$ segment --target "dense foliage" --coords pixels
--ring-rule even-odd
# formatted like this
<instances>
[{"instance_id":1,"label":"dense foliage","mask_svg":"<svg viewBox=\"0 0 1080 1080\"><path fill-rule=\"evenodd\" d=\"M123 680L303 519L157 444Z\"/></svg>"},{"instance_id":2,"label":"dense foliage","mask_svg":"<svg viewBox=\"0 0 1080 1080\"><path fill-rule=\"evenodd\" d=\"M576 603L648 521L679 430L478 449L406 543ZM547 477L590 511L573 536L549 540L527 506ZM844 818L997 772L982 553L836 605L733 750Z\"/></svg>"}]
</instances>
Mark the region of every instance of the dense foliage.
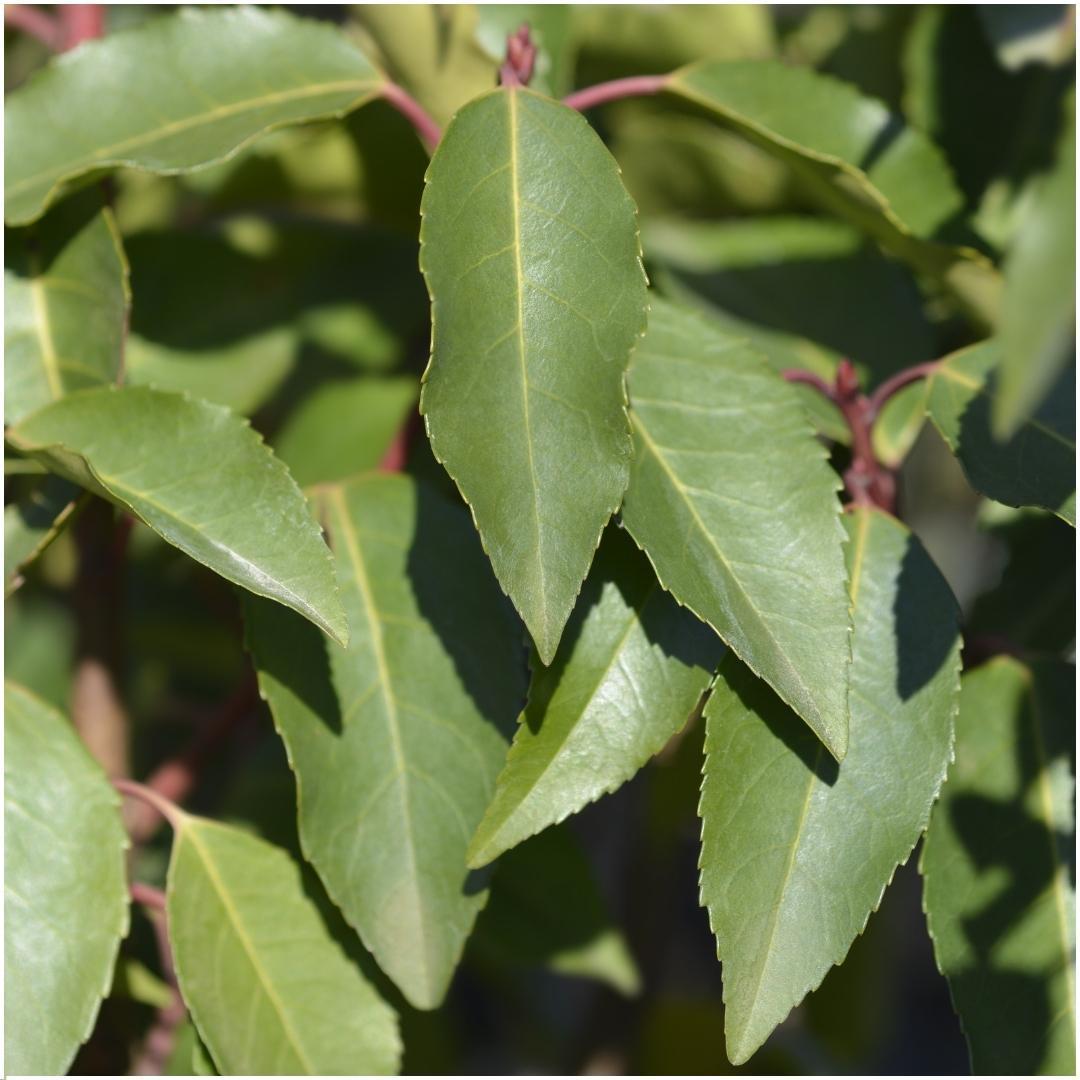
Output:
<instances>
[{"instance_id":1,"label":"dense foliage","mask_svg":"<svg viewBox=\"0 0 1080 1080\"><path fill-rule=\"evenodd\" d=\"M952 1072L962 1032L976 1073L1074 1072L1075 157L1072 8L398 6L312 9L99 7L8 8L5 146L5 1052L8 1073L387 1074L401 1071Z\"/></svg>"}]
</instances>

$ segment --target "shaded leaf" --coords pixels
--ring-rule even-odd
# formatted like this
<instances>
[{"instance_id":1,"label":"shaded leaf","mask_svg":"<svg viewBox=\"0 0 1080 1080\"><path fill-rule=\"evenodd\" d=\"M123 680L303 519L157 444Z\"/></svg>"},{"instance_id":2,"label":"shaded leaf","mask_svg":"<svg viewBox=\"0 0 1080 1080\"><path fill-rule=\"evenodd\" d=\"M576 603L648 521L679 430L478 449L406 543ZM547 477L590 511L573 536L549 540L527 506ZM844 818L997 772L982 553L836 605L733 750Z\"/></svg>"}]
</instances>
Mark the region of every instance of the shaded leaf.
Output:
<instances>
[{"instance_id":1,"label":"shaded leaf","mask_svg":"<svg viewBox=\"0 0 1080 1080\"><path fill-rule=\"evenodd\" d=\"M337 639L347 640L348 630L337 589L332 561L296 483L248 424L224 408L163 391L135 387L79 391L35 413L7 432L8 441L55 471L135 514L167 541L239 586L294 608Z\"/></svg>"},{"instance_id":2,"label":"shaded leaf","mask_svg":"<svg viewBox=\"0 0 1080 1080\"><path fill-rule=\"evenodd\" d=\"M524 619L544 663L550 662L606 524L626 489L631 448L625 408L624 374L630 351L645 325L646 295L633 206L620 181L616 163L584 119L572 110L523 89L502 89L474 101L456 115L431 162L422 206L421 263L432 299L432 354L420 400L432 447L469 504L497 577Z\"/></svg>"},{"instance_id":3,"label":"shaded leaf","mask_svg":"<svg viewBox=\"0 0 1080 1080\"><path fill-rule=\"evenodd\" d=\"M1074 44L1075 30L1070 14L1069 4L978 4L977 9L984 32L993 45L1000 63L1009 70L1017 70L1031 63L1052 65L1060 63L1068 57Z\"/></svg>"},{"instance_id":4,"label":"shaded leaf","mask_svg":"<svg viewBox=\"0 0 1080 1080\"><path fill-rule=\"evenodd\" d=\"M919 379L903 388L888 399L874 420L871 435L875 454L882 464L894 469L900 466L914 445L925 424L929 394L929 379Z\"/></svg>"},{"instance_id":5,"label":"shaded leaf","mask_svg":"<svg viewBox=\"0 0 1080 1080\"><path fill-rule=\"evenodd\" d=\"M352 634L348 651L327 645L303 623L274 605L249 601L246 610L247 638L266 697L297 777L301 843L333 898L382 967L414 1005L429 1009L441 1002L486 892L466 871L465 850L489 800L506 748L506 729L521 706L526 684L519 628L492 577L465 512L403 476L373 475L319 489L314 496L336 557Z\"/></svg>"},{"instance_id":6,"label":"shaded leaf","mask_svg":"<svg viewBox=\"0 0 1080 1080\"><path fill-rule=\"evenodd\" d=\"M796 392L751 347L716 330L697 314L654 299L648 333L635 354L629 379L636 457L621 516L627 528L651 560L661 584L709 625L803 717L839 760L847 742L847 681L850 658L849 623L836 474L825 464L825 451L814 439Z\"/></svg>"},{"instance_id":7,"label":"shaded leaf","mask_svg":"<svg viewBox=\"0 0 1080 1080\"><path fill-rule=\"evenodd\" d=\"M766 686L733 658L725 658L707 708L706 758L700 808L702 820L701 895L709 913L723 967L728 1055L734 1064L745 1062L807 992L817 987L832 965L839 964L879 901L897 866L908 858L927 821L950 760L959 683L959 639L956 604L943 578L912 534L883 512L861 509L845 518L852 540L847 550L854 622L850 736L847 755L839 767Z\"/></svg>"},{"instance_id":8,"label":"shaded leaf","mask_svg":"<svg viewBox=\"0 0 1080 1080\"><path fill-rule=\"evenodd\" d=\"M227 1075L387 1074L395 1072L402 1054L395 1016L329 934L314 904L305 893L299 867L285 852L243 831L184 814L178 817L168 876L166 911L180 990L211 1055Z\"/></svg>"},{"instance_id":9,"label":"shaded leaf","mask_svg":"<svg viewBox=\"0 0 1080 1080\"><path fill-rule=\"evenodd\" d=\"M718 638L660 588L648 563L621 529L609 527L552 666L545 668L534 662L528 700L491 802L469 846L469 865L482 866L525 839L552 826L629 779L684 726L710 680L724 649Z\"/></svg>"},{"instance_id":10,"label":"shaded leaf","mask_svg":"<svg viewBox=\"0 0 1080 1080\"><path fill-rule=\"evenodd\" d=\"M991 418L998 389L997 369L1002 355L1000 342L995 339L964 349L944 359L931 376L928 403L929 415L960 462L972 486L995 500L1010 506L1038 506L1050 510L1075 527L1075 368L1069 365L1033 416L1024 421L1007 442L998 442L991 431Z\"/></svg>"},{"instance_id":11,"label":"shaded leaf","mask_svg":"<svg viewBox=\"0 0 1080 1080\"><path fill-rule=\"evenodd\" d=\"M925 909L939 967L949 980L951 994L968 1041L974 1073L1071 1075L1075 1072L1074 891L1071 880L1074 823L1072 805L1074 783L1069 762L1075 746L1075 670L1071 665L1050 663L1030 667L1012 658L1000 657L964 676L957 727L956 760L932 817L921 859Z\"/></svg>"},{"instance_id":12,"label":"shaded leaf","mask_svg":"<svg viewBox=\"0 0 1080 1080\"><path fill-rule=\"evenodd\" d=\"M91 192L57 209L33 228L5 231L5 423L11 424L70 391L116 381L120 375L128 304L127 265L113 218L97 193Z\"/></svg>"},{"instance_id":13,"label":"shaded leaf","mask_svg":"<svg viewBox=\"0 0 1080 1080\"><path fill-rule=\"evenodd\" d=\"M40 555L71 519L75 511L80 489L68 481L56 476L49 476L41 479L28 488L22 495L4 506L4 566L5 594L9 595L17 586L20 571Z\"/></svg>"},{"instance_id":14,"label":"shaded leaf","mask_svg":"<svg viewBox=\"0 0 1080 1080\"><path fill-rule=\"evenodd\" d=\"M334 27L274 10L250 7L206 9L187 8L101 40L89 42L63 61L54 61L7 99L5 115L5 219L18 224L33 220L77 178L111 167L126 166L167 175L223 160L259 134L279 126L347 113L379 93L381 78L362 53Z\"/></svg>"},{"instance_id":15,"label":"shaded leaf","mask_svg":"<svg viewBox=\"0 0 1080 1080\"><path fill-rule=\"evenodd\" d=\"M93 1027L102 998L108 993L119 945L128 928L128 896L124 852L127 842L119 814L119 799L65 717L23 687L5 681L5 1066L9 1073L63 1075Z\"/></svg>"},{"instance_id":16,"label":"shaded leaf","mask_svg":"<svg viewBox=\"0 0 1080 1080\"><path fill-rule=\"evenodd\" d=\"M931 240L961 207L961 199L941 153L917 130L905 127L883 104L836 80L806 69L769 61L755 62L697 63L672 74L666 88L714 113L722 122L768 150L790 166L810 193L827 209L851 221L916 270L943 280L974 318L991 325L995 320L1000 282L990 263L971 249L951 247Z\"/></svg>"}]
</instances>

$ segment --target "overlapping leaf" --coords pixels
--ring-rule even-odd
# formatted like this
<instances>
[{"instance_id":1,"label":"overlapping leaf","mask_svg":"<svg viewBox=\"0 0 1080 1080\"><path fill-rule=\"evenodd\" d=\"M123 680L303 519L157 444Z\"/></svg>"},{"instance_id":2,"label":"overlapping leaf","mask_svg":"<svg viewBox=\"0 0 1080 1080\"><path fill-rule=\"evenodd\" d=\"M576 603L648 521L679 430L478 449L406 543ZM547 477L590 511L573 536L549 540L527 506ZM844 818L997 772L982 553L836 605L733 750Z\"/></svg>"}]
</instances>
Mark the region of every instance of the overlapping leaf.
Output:
<instances>
[{"instance_id":1,"label":"overlapping leaf","mask_svg":"<svg viewBox=\"0 0 1080 1080\"><path fill-rule=\"evenodd\" d=\"M762 675L817 733L838 759L847 745L847 684L850 655L849 622L836 475L825 462L825 450L815 441L795 391L753 349L717 330L700 316L654 299L648 333L636 353L629 378L636 456L622 514L626 528L648 555L663 586L713 628L747 665Z\"/></svg>"},{"instance_id":2,"label":"overlapping leaf","mask_svg":"<svg viewBox=\"0 0 1080 1080\"><path fill-rule=\"evenodd\" d=\"M997 501L1010 506L1036 506L1046 508L1075 526L1075 367L1068 367L1034 415L1023 421L1012 438L999 443L991 429L995 400L999 392L997 369L1001 356L1000 342L993 339L948 356L935 370L930 381L928 410L932 420L960 461L972 486Z\"/></svg>"},{"instance_id":3,"label":"overlapping leaf","mask_svg":"<svg viewBox=\"0 0 1080 1080\"><path fill-rule=\"evenodd\" d=\"M620 181L616 163L580 114L531 92L516 88L495 91L463 107L447 130L429 168L422 206L421 261L433 303L432 355L420 401L433 449L467 499L498 579L525 620L543 663L550 663L606 522L619 504L626 486L631 450L625 407L624 374L631 348L645 326L646 288L640 261L634 207Z\"/></svg>"},{"instance_id":4,"label":"overlapping leaf","mask_svg":"<svg viewBox=\"0 0 1080 1080\"><path fill-rule=\"evenodd\" d=\"M67 720L50 706L18 684L5 681L5 1058L8 1073L64 1075L78 1048L91 1032L101 1000L109 990L120 940L128 930L128 908L124 850L127 844L119 813L119 799Z\"/></svg>"},{"instance_id":5,"label":"overlapping leaf","mask_svg":"<svg viewBox=\"0 0 1080 1080\"><path fill-rule=\"evenodd\" d=\"M926 824L950 760L959 683L958 609L948 587L916 539L902 525L881 512L863 509L846 517L852 540L848 550L854 625L849 752L838 767L772 691L732 657L725 658L707 708L706 759L700 809L702 819L701 894L709 913L723 967L728 1055L735 1064L747 1060L795 1005L843 958L880 900L897 866L907 859Z\"/></svg>"},{"instance_id":6,"label":"overlapping leaf","mask_svg":"<svg viewBox=\"0 0 1080 1080\"><path fill-rule=\"evenodd\" d=\"M32 228L7 231L5 258L5 423L12 423L70 391L116 381L120 372L128 302L127 267L114 221L96 193L89 192L52 212Z\"/></svg>"},{"instance_id":7,"label":"overlapping leaf","mask_svg":"<svg viewBox=\"0 0 1080 1080\"><path fill-rule=\"evenodd\" d=\"M942 279L975 318L992 325L996 317L1000 281L988 262L972 250L937 244L931 238L961 208L962 200L940 152L918 131L900 125L881 102L861 95L853 88L805 68L767 62L697 63L672 74L666 88L714 113L721 121L786 162L825 207L855 223L915 269Z\"/></svg>"},{"instance_id":8,"label":"overlapping leaf","mask_svg":"<svg viewBox=\"0 0 1080 1080\"><path fill-rule=\"evenodd\" d=\"M660 588L646 560L621 530L609 528L553 664L548 669L535 664L528 700L491 802L469 848L469 865L482 866L526 838L558 822L632 777L685 723L710 681L724 648L718 638Z\"/></svg>"},{"instance_id":9,"label":"overlapping leaf","mask_svg":"<svg viewBox=\"0 0 1080 1080\"><path fill-rule=\"evenodd\" d=\"M7 432L7 439L20 450L44 462L52 470L132 512L171 543L237 585L296 609L338 640L347 640L348 628L336 586L333 563L301 492L286 470L249 426L227 409L176 394L141 387L109 388L76 392L30 415Z\"/></svg>"},{"instance_id":10,"label":"overlapping leaf","mask_svg":"<svg viewBox=\"0 0 1080 1080\"><path fill-rule=\"evenodd\" d=\"M1044 663L1032 667L1002 656L964 677L957 729L956 760L933 814L921 859L925 907L938 965L945 975L969 1045L974 1074L1075 1074L1074 894L1069 863L1074 846L1073 790L1070 761L1075 745L1075 670L1070 664Z\"/></svg>"},{"instance_id":11,"label":"overlapping leaf","mask_svg":"<svg viewBox=\"0 0 1080 1080\"><path fill-rule=\"evenodd\" d=\"M167 906L170 941L181 991L209 1051L224 1073L234 1075L363 1075L396 1073L401 1051L395 1015L331 937L317 909L304 890L299 866L282 850L242 831L184 814L177 821L168 877Z\"/></svg>"},{"instance_id":12,"label":"overlapping leaf","mask_svg":"<svg viewBox=\"0 0 1080 1080\"><path fill-rule=\"evenodd\" d=\"M80 492L77 486L59 477L51 476L41 479L22 494L4 507L4 570L5 594L9 594L17 585L20 571L40 555L65 526L74 513Z\"/></svg>"},{"instance_id":13,"label":"overlapping leaf","mask_svg":"<svg viewBox=\"0 0 1080 1080\"><path fill-rule=\"evenodd\" d=\"M274 605L252 602L247 607L247 635L260 680L297 777L301 842L330 893L382 967L414 1005L431 1009L442 999L485 893L466 871L465 850L489 800L505 752L507 733L525 697L525 667L519 625L498 589L465 512L402 476L372 476L318 489L315 499L335 553L352 634L348 651L328 646L302 622Z\"/></svg>"},{"instance_id":14,"label":"overlapping leaf","mask_svg":"<svg viewBox=\"0 0 1080 1080\"><path fill-rule=\"evenodd\" d=\"M376 95L382 80L367 59L336 28L274 10L249 6L240 8L185 9L84 47L46 68L8 98L5 113L5 220L19 225L35 219L73 180L117 165L162 173L175 173L222 160L260 133L287 124L344 114Z\"/></svg>"}]
</instances>

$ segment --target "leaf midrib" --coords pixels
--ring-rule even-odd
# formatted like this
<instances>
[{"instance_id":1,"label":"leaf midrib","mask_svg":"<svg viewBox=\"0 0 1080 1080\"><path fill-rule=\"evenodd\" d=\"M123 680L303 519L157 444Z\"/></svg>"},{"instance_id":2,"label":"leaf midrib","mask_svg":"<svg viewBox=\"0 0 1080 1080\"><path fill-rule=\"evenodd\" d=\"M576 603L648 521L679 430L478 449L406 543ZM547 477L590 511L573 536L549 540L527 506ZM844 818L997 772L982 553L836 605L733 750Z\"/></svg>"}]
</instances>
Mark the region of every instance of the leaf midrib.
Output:
<instances>
[{"instance_id":1,"label":"leaf midrib","mask_svg":"<svg viewBox=\"0 0 1080 1080\"><path fill-rule=\"evenodd\" d=\"M60 399L63 392L63 384L59 368L59 359L55 347L49 322L47 295L41 276L43 268L40 257L37 253L31 253L29 261L30 276L28 281L40 349L41 359L52 400Z\"/></svg>"}]
</instances>

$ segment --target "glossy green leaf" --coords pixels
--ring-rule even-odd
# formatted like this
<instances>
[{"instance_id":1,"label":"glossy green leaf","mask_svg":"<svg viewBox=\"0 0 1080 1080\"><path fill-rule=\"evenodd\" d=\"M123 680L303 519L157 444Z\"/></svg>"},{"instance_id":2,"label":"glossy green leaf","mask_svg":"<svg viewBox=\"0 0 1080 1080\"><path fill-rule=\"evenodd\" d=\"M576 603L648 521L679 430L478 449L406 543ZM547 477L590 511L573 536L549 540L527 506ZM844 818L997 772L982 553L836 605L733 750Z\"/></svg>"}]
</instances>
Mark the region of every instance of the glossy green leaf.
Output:
<instances>
[{"instance_id":1,"label":"glossy green leaf","mask_svg":"<svg viewBox=\"0 0 1080 1080\"><path fill-rule=\"evenodd\" d=\"M1002 359L999 369L1000 389L994 399L992 421L998 438L1014 434L1021 422L1035 412L1047 392L1051 391L1063 368L1073 361L1075 353L1076 261L1075 104L1070 100L1054 167L1039 180L1023 210L1014 243L1006 258L1004 270L1005 285L1000 333Z\"/></svg>"},{"instance_id":2,"label":"glossy green leaf","mask_svg":"<svg viewBox=\"0 0 1080 1080\"><path fill-rule=\"evenodd\" d=\"M20 450L45 462L52 470L127 509L171 543L237 585L295 609L340 641L347 639L348 629L336 585L333 563L296 483L248 424L224 408L163 391L135 387L80 391L40 410L7 431L7 439Z\"/></svg>"},{"instance_id":3,"label":"glossy green leaf","mask_svg":"<svg viewBox=\"0 0 1080 1080\"><path fill-rule=\"evenodd\" d=\"M960 461L971 484L986 495L1009 506L1036 506L1048 509L1075 527L1075 368L1070 364L1034 415L1024 421L1013 436L1004 443L994 437L991 427L994 401L998 394L998 368L1002 353L996 338L945 357L930 379L928 409L930 417Z\"/></svg>"},{"instance_id":4,"label":"glossy green leaf","mask_svg":"<svg viewBox=\"0 0 1080 1080\"><path fill-rule=\"evenodd\" d=\"M498 589L465 512L403 476L375 475L319 488L314 497L336 557L352 634L348 651L327 644L299 620L274 605L249 601L246 611L247 638L261 683L297 778L301 842L329 892L381 966L414 1005L429 1009L441 1002L486 892L467 872L464 852L487 804L505 754L507 735L525 695L525 667L519 625Z\"/></svg>"},{"instance_id":5,"label":"glossy green leaf","mask_svg":"<svg viewBox=\"0 0 1080 1080\"><path fill-rule=\"evenodd\" d=\"M1075 670L1072 665L1049 663L1029 667L1009 657L1000 657L965 675L957 725L956 759L932 817L921 859L927 920L939 966L949 980L951 995L969 1044L973 1074L1075 1074L1074 897L1070 866L1074 848L1073 779L1069 762L1075 747Z\"/></svg>"},{"instance_id":6,"label":"glossy green leaf","mask_svg":"<svg viewBox=\"0 0 1080 1080\"><path fill-rule=\"evenodd\" d=\"M752 347L715 329L700 315L654 299L648 333L635 354L629 378L636 457L621 517L633 537L648 555L664 588L713 628L746 664L763 676L821 737L837 760L843 757L847 742L847 683L850 660L849 621L836 474L825 464L826 450L815 441L797 394Z\"/></svg>"},{"instance_id":7,"label":"glossy green leaf","mask_svg":"<svg viewBox=\"0 0 1080 1080\"><path fill-rule=\"evenodd\" d=\"M545 668L534 662L529 697L492 800L472 840L468 855L470 866L482 866L526 838L558 822L627 781L683 727L708 684L724 650L719 638L661 589L647 561L622 530L613 527L608 530L552 666Z\"/></svg>"},{"instance_id":8,"label":"glossy green leaf","mask_svg":"<svg viewBox=\"0 0 1080 1080\"><path fill-rule=\"evenodd\" d=\"M860 95L854 88L805 68L773 62L704 62L674 72L666 88L714 113L721 121L786 162L810 192L827 209L852 222L918 271L942 279L975 318L990 325L995 321L1000 281L990 264L974 251L933 242L933 237L963 204L941 152L917 130L902 126L880 101Z\"/></svg>"},{"instance_id":9,"label":"glossy green leaf","mask_svg":"<svg viewBox=\"0 0 1080 1080\"><path fill-rule=\"evenodd\" d=\"M299 866L282 850L243 831L184 814L178 818L168 874L167 905L169 932L180 990L215 1062L229 1075L391 1074L397 1071L401 1050L395 1015L331 937L317 909L304 890Z\"/></svg>"},{"instance_id":10,"label":"glossy green leaf","mask_svg":"<svg viewBox=\"0 0 1080 1080\"><path fill-rule=\"evenodd\" d=\"M626 489L631 449L625 406L624 373L632 347L646 324L646 294L633 205L621 184L616 163L584 119L572 110L524 89L502 89L469 103L449 126L429 168L422 206L421 263L432 299L432 353L420 401L434 453L455 480L469 505L498 579L524 619L545 664L551 660L606 523Z\"/></svg>"},{"instance_id":11,"label":"glossy green leaf","mask_svg":"<svg viewBox=\"0 0 1080 1080\"><path fill-rule=\"evenodd\" d=\"M413 376L402 376L385 379L365 378L331 382L318 388L298 405L274 441L275 451L301 485L340 480L376 466L411 412L415 414L417 383Z\"/></svg>"},{"instance_id":12,"label":"glossy green leaf","mask_svg":"<svg viewBox=\"0 0 1080 1080\"><path fill-rule=\"evenodd\" d=\"M882 463L890 468L898 468L909 453L925 424L929 389L929 380L920 379L903 388L888 399L874 421L871 434L875 454Z\"/></svg>"},{"instance_id":13,"label":"glossy green leaf","mask_svg":"<svg viewBox=\"0 0 1080 1080\"><path fill-rule=\"evenodd\" d=\"M725 658L707 708L706 758L700 808L702 820L701 891L717 941L723 968L728 1056L735 1064L746 1061L805 994L818 986L832 965L839 964L877 906L897 866L908 858L925 826L951 756L959 682L958 609L947 585L914 536L887 514L863 509L845 518L852 538L847 550L854 622L850 736L847 755L838 767L770 689L733 658Z\"/></svg>"},{"instance_id":14,"label":"glossy green leaf","mask_svg":"<svg viewBox=\"0 0 1080 1080\"><path fill-rule=\"evenodd\" d=\"M623 936L612 921L584 852L567 827L550 828L501 857L492 880L491 898L479 918L470 948L491 961L510 966L540 966L560 974L595 979L628 996L640 992L640 975Z\"/></svg>"},{"instance_id":15,"label":"glossy green leaf","mask_svg":"<svg viewBox=\"0 0 1080 1080\"><path fill-rule=\"evenodd\" d=\"M248 6L237 8L186 9L81 47L75 54L52 63L8 98L5 113L5 220L18 224L33 220L77 178L119 165L168 174L197 168L224 159L261 133L279 126L347 113L379 93L381 78L361 52L334 27L274 10Z\"/></svg>"},{"instance_id":16,"label":"glossy green leaf","mask_svg":"<svg viewBox=\"0 0 1080 1080\"><path fill-rule=\"evenodd\" d=\"M5 594L10 594L15 589L21 570L39 556L73 517L80 492L78 487L59 477L49 476L40 479L19 496L4 507L4 568Z\"/></svg>"},{"instance_id":17,"label":"glossy green leaf","mask_svg":"<svg viewBox=\"0 0 1080 1080\"><path fill-rule=\"evenodd\" d=\"M116 381L120 374L128 304L127 266L113 219L97 193L88 193L56 210L38 224L28 229L7 231L5 239L5 423L12 423L70 391Z\"/></svg>"},{"instance_id":18,"label":"glossy green leaf","mask_svg":"<svg viewBox=\"0 0 1080 1080\"><path fill-rule=\"evenodd\" d=\"M119 815L119 799L65 717L20 685L5 681L5 1063L8 1074L63 1075L94 1024L102 998L108 993L119 945L128 928L128 898L124 851L128 844Z\"/></svg>"}]
</instances>

